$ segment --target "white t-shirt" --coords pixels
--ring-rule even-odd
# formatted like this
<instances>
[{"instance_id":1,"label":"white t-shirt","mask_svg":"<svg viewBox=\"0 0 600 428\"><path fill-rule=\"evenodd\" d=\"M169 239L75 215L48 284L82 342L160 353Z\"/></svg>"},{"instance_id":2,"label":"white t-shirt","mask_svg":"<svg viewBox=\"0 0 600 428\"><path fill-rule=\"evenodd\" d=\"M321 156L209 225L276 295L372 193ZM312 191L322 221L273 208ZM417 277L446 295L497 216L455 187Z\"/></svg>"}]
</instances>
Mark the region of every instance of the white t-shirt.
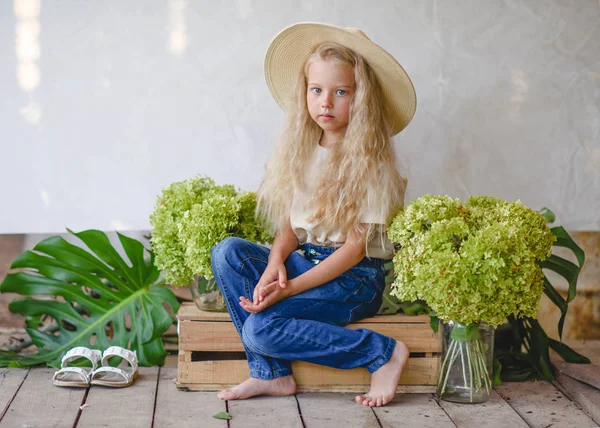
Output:
<instances>
[{"instance_id":1,"label":"white t-shirt","mask_svg":"<svg viewBox=\"0 0 600 428\"><path fill-rule=\"evenodd\" d=\"M308 243L319 246L340 247L346 241L346 236L340 229L326 230L321 226L316 226L308 220L314 212L313 208L304 206L313 194L320 180L321 173L328 165L331 154L331 149L325 148L317 144L313 153L313 157L306 170L306 186L302 189L295 189L290 214L291 227L298 239L300 244ZM362 207L361 222L380 224L384 231L383 236L383 243L379 233L370 241L367 247L368 257L390 260L393 256L393 245L389 240L385 231L385 226L387 219L384 213L377 212L377 207ZM374 188L367 191L375 191Z\"/></svg>"}]
</instances>

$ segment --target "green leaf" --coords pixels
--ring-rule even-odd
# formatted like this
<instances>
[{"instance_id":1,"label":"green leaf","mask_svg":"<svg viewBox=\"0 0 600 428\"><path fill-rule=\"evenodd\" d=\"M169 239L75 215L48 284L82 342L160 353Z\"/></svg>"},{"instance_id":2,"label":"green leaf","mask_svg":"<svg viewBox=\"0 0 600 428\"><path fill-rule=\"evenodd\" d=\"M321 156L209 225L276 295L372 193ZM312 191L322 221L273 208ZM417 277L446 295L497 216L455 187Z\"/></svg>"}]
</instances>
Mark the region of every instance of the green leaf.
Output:
<instances>
[{"instance_id":1,"label":"green leaf","mask_svg":"<svg viewBox=\"0 0 600 428\"><path fill-rule=\"evenodd\" d=\"M206 294L217 290L218 286L216 285L216 281L214 278L208 279L202 276L197 276L197 289L198 293L202 294ZM192 287L195 286L196 282L192 282Z\"/></svg>"},{"instance_id":2,"label":"green leaf","mask_svg":"<svg viewBox=\"0 0 600 428\"><path fill-rule=\"evenodd\" d=\"M557 273L566 279L569 285L568 292L567 303L573 300L576 294L576 289L577 281L581 268L569 261L555 255L552 255L540 263L541 267L544 269L549 269Z\"/></svg>"},{"instance_id":3,"label":"green leaf","mask_svg":"<svg viewBox=\"0 0 600 428\"><path fill-rule=\"evenodd\" d=\"M478 324L470 324L465 326L460 325L456 325L452 327L451 333L450 335L451 339L459 341L467 341L476 339L479 337L478 328Z\"/></svg>"},{"instance_id":4,"label":"green leaf","mask_svg":"<svg viewBox=\"0 0 600 428\"><path fill-rule=\"evenodd\" d=\"M561 316L558 323L558 330L559 338L562 338L562 333L567 312L568 309L568 305L564 298L558 293L549 281L546 276L543 277L544 285L544 292L549 298L559 309L561 313Z\"/></svg>"},{"instance_id":5,"label":"green leaf","mask_svg":"<svg viewBox=\"0 0 600 428\"><path fill-rule=\"evenodd\" d=\"M571 237L567 232L562 226L558 226L550 229L552 233L557 239L553 246L557 246L569 248L575 255L578 261L579 267L583 267L585 260L585 254L583 250L575 243Z\"/></svg>"},{"instance_id":6,"label":"green leaf","mask_svg":"<svg viewBox=\"0 0 600 428\"><path fill-rule=\"evenodd\" d=\"M434 311L432 311L429 313L430 319L430 327L432 328L433 332L437 334L439 327L439 319Z\"/></svg>"},{"instance_id":7,"label":"green leaf","mask_svg":"<svg viewBox=\"0 0 600 428\"><path fill-rule=\"evenodd\" d=\"M426 302L418 300L413 302L402 302L399 304L400 308L405 314L414 316L419 315L425 313L429 313L430 311L429 307L424 303Z\"/></svg>"},{"instance_id":8,"label":"green leaf","mask_svg":"<svg viewBox=\"0 0 600 428\"><path fill-rule=\"evenodd\" d=\"M0 286L0 292L16 292L27 298L12 301L9 305L9 311L25 316L28 320L25 324L26 331L39 350L38 354L23 356L4 352L0 354L0 366L12 366L25 367L44 363L55 368L60 367L61 358L68 350L76 346L85 346L102 350L114 345L137 351L140 366L163 365L166 354L160 336L173 324L173 318L163 305L168 304L174 314L178 311L179 304L174 294L166 288L155 265L153 252L145 248L141 242L118 233L118 237L129 260L124 260L110 242L105 233L97 230L88 230L77 233L69 232L81 239L91 252L69 243L60 236L50 237L17 257L11 267L26 270L8 275ZM42 316L50 317L56 327L56 334L40 331ZM62 297L62 299L36 299L29 297L39 295Z\"/></svg>"},{"instance_id":9,"label":"green leaf","mask_svg":"<svg viewBox=\"0 0 600 428\"><path fill-rule=\"evenodd\" d=\"M232 416L227 412L220 412L212 416L216 419L227 420L231 420L232 418Z\"/></svg>"},{"instance_id":10,"label":"green leaf","mask_svg":"<svg viewBox=\"0 0 600 428\"><path fill-rule=\"evenodd\" d=\"M555 376L553 367L550 361L549 352L549 339L537 320L530 318L526 318L527 321L530 327L529 331L531 336L530 345L529 356L533 366L538 371L538 379L545 380L554 380Z\"/></svg>"},{"instance_id":11,"label":"green leaf","mask_svg":"<svg viewBox=\"0 0 600 428\"><path fill-rule=\"evenodd\" d=\"M534 372L530 367L525 369L517 370L507 370L506 373L501 376L501 381L514 382L521 382L527 380L531 378Z\"/></svg>"},{"instance_id":12,"label":"green leaf","mask_svg":"<svg viewBox=\"0 0 600 428\"><path fill-rule=\"evenodd\" d=\"M544 218L547 223L554 223L555 219L555 215L549 208L545 207L543 207L539 212Z\"/></svg>"},{"instance_id":13,"label":"green leaf","mask_svg":"<svg viewBox=\"0 0 600 428\"><path fill-rule=\"evenodd\" d=\"M392 315L397 313L401 308L401 302L394 296L390 294L392 288L388 285L386 285L382 297L382 303L377 313L381 315Z\"/></svg>"},{"instance_id":14,"label":"green leaf","mask_svg":"<svg viewBox=\"0 0 600 428\"><path fill-rule=\"evenodd\" d=\"M566 362L571 363L586 364L590 364L591 362L588 358L578 353L571 348L567 345L563 343L550 338L549 339L549 343L550 347L562 357Z\"/></svg>"},{"instance_id":15,"label":"green leaf","mask_svg":"<svg viewBox=\"0 0 600 428\"><path fill-rule=\"evenodd\" d=\"M493 386L498 386L502 385L501 373L502 369L502 365L498 359L494 358L493 367L493 371L492 380Z\"/></svg>"},{"instance_id":16,"label":"green leaf","mask_svg":"<svg viewBox=\"0 0 600 428\"><path fill-rule=\"evenodd\" d=\"M556 227L551 229L552 234L557 237L557 241L553 245L557 246L569 248L576 256L579 266L569 261L555 255L552 256L540 263L542 269L549 269L557 273L565 278L569 284L567 297L566 301L555 289L544 274L544 292L554 304L558 307L561 312L561 316L557 325L559 338L562 339L562 334L565 320L568 309L568 303L574 299L576 295L576 288L579 275L585 261L585 255L583 251L572 239L563 227Z\"/></svg>"}]
</instances>

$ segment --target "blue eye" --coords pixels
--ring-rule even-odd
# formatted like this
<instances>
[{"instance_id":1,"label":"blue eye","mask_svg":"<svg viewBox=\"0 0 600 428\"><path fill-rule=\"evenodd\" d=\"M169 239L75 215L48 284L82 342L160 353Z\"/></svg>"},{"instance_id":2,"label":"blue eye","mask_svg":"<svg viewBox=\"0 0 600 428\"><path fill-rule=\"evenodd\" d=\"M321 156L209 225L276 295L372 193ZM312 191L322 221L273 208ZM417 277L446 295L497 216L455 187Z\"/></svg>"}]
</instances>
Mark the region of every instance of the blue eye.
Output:
<instances>
[{"instance_id":1,"label":"blue eye","mask_svg":"<svg viewBox=\"0 0 600 428\"><path fill-rule=\"evenodd\" d=\"M336 93L336 95L338 95L342 96L346 94L346 91L342 90L337 90Z\"/></svg>"},{"instance_id":2,"label":"blue eye","mask_svg":"<svg viewBox=\"0 0 600 428\"><path fill-rule=\"evenodd\" d=\"M320 94L321 93L321 89L319 88L313 88L312 91L313 92L317 94Z\"/></svg>"}]
</instances>

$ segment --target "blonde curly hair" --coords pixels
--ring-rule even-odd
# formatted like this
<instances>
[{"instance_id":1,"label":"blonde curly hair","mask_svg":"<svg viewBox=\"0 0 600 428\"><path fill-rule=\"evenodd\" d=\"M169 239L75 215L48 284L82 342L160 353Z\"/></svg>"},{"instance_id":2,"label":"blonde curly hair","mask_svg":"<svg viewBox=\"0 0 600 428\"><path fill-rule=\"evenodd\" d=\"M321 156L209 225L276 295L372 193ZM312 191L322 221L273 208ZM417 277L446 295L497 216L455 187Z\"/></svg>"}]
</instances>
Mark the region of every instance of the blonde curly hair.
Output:
<instances>
[{"instance_id":1,"label":"blonde curly hair","mask_svg":"<svg viewBox=\"0 0 600 428\"><path fill-rule=\"evenodd\" d=\"M327 42L316 46L299 73L293 95L288 102L286 124L266 165L264 178L257 191L257 202L256 215L264 219L273 233L286 226L290 213L294 188L303 188L305 183L304 171L323 132L310 116L306 103L308 69L313 62L320 59L350 66L354 72L356 90L350 107L349 120L343 140L338 144L333 145L329 168L324 170L316 191L308 203L315 210L309 221L328 229L338 228L345 234L354 233L364 238L367 245L378 230L383 248L383 233L386 227L370 223L367 228L361 225L360 216L366 205L387 219L386 226L403 207L406 182L396 167L396 155L391 139L391 127L381 89L374 73L364 59L354 51L336 43ZM376 188L377 192L367 192L367 188Z\"/></svg>"}]
</instances>

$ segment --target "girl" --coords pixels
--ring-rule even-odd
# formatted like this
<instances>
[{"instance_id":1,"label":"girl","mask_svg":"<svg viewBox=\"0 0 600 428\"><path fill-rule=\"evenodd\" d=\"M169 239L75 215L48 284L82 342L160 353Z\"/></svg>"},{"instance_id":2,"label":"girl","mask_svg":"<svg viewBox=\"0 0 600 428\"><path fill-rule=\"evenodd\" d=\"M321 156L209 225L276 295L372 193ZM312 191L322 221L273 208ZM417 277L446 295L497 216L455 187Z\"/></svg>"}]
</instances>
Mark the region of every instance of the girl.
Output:
<instances>
[{"instance_id":1,"label":"girl","mask_svg":"<svg viewBox=\"0 0 600 428\"><path fill-rule=\"evenodd\" d=\"M366 329L349 330L343 326L376 313L381 304L384 287L383 261L393 257L393 246L387 238L385 226L402 207L406 182L398 172L391 137L405 127L414 115L416 100L412 83L401 66L386 52L357 30L316 23L300 23L287 28L277 35L268 49L265 62L266 81L274 97L287 111L287 124L266 169L265 176L257 192L257 214L268 221L276 235L271 249L239 238L226 238L211 250L213 269L217 283L225 298L229 312L245 347L251 377L239 385L218 393L221 399L243 399L258 395L293 395L296 390L290 361L297 360L343 369L365 367L372 375L370 392L356 397L356 403L372 406L385 405L394 397L401 372L410 353L403 343Z\"/></svg>"}]
</instances>

